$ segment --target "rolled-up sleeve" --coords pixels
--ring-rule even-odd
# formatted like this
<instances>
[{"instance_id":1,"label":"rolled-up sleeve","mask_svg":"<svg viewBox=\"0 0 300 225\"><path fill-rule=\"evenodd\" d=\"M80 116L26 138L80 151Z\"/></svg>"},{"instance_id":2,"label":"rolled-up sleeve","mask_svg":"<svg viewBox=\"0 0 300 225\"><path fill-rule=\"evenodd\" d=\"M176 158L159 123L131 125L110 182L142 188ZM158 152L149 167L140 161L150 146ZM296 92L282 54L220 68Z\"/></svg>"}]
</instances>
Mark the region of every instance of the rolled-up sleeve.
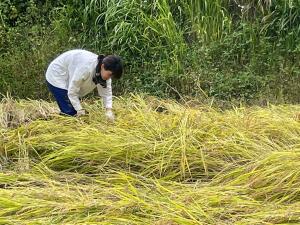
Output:
<instances>
[{"instance_id":1,"label":"rolled-up sleeve","mask_svg":"<svg viewBox=\"0 0 300 225\"><path fill-rule=\"evenodd\" d=\"M98 83L97 88L99 96L101 96L103 99L103 103L106 109L107 108L112 108L112 86L111 84L112 82L111 79L107 80L107 86L108 87L104 88L100 85Z\"/></svg>"}]
</instances>

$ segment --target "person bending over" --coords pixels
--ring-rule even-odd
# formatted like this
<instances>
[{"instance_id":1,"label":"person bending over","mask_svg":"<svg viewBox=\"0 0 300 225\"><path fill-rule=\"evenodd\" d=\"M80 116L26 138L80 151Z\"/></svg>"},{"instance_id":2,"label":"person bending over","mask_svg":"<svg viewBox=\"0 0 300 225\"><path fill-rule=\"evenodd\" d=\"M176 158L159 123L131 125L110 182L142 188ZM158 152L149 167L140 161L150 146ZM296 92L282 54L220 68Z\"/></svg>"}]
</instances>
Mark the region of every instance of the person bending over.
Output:
<instances>
[{"instance_id":1,"label":"person bending over","mask_svg":"<svg viewBox=\"0 0 300 225\"><path fill-rule=\"evenodd\" d=\"M122 59L116 55L98 55L89 51L80 49L73 50L70 50L60 55L51 62L46 71L46 82L49 89L53 95L60 109L62 115L79 116L85 115L85 111L82 107L79 98L84 96L93 91L96 86L99 94L103 99L103 102L106 109L106 115L109 120L114 120L114 114L112 110L112 78L119 79L121 78L123 71Z\"/></svg>"}]
</instances>

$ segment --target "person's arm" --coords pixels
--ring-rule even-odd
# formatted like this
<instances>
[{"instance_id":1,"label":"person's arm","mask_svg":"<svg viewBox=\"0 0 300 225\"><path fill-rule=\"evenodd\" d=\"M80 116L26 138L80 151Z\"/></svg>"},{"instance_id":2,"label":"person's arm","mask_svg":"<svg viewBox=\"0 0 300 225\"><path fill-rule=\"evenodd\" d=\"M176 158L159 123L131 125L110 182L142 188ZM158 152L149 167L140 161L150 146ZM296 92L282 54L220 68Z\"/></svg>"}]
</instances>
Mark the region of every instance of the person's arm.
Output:
<instances>
[{"instance_id":1,"label":"person's arm","mask_svg":"<svg viewBox=\"0 0 300 225\"><path fill-rule=\"evenodd\" d=\"M111 79L110 79L108 80L107 81L107 87L105 88L104 89L101 85L97 85L98 94L103 98L103 102L105 109L106 107L106 114L105 112L106 117L111 121L114 121L114 114L112 110L112 90Z\"/></svg>"},{"instance_id":2,"label":"person's arm","mask_svg":"<svg viewBox=\"0 0 300 225\"><path fill-rule=\"evenodd\" d=\"M80 88L84 80L85 74L80 69L76 69L72 79L69 84L68 91L68 96L72 105L77 112L82 111L83 111L79 98L79 94Z\"/></svg>"},{"instance_id":3,"label":"person's arm","mask_svg":"<svg viewBox=\"0 0 300 225\"><path fill-rule=\"evenodd\" d=\"M105 107L107 111L112 110L112 90L111 79L107 80L107 86L108 87L104 88L100 85L98 83L97 88L99 96L101 96L103 100L104 107Z\"/></svg>"}]
</instances>

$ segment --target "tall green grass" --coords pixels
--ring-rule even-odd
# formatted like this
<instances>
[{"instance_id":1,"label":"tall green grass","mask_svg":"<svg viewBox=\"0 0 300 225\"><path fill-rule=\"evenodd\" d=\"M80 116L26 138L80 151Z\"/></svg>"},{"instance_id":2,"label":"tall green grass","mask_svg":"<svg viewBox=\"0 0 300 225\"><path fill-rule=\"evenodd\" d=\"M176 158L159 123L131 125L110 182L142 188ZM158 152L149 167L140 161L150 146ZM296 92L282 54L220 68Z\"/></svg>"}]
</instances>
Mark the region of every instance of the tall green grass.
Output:
<instances>
[{"instance_id":1,"label":"tall green grass","mask_svg":"<svg viewBox=\"0 0 300 225\"><path fill-rule=\"evenodd\" d=\"M8 91L19 97L39 97L48 98L46 86L43 81L47 65L59 54L72 48L84 48L97 53L118 54L123 57L125 64L125 77L113 87L117 95L135 91L151 93L159 96L180 98L184 95L201 96L212 96L224 100L262 101L269 98L274 102L299 102L298 88L299 84L299 20L299 1L250 1L160 0L145 1L137 0L88 0L86 1L48 1L44 4L36 1L26 1L22 4L16 1L1 3L0 11L1 17L0 35L1 43L0 55L3 59L0 63L0 92L4 94Z\"/></svg>"}]
</instances>

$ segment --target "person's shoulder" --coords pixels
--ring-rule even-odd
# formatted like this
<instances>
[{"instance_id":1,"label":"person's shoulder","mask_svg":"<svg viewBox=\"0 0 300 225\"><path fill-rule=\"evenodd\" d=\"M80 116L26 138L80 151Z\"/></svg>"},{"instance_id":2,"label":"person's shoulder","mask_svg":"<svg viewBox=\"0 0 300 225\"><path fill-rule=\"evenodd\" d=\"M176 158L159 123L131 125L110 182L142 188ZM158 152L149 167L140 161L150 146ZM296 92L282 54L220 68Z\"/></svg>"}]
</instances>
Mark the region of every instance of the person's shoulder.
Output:
<instances>
[{"instance_id":1,"label":"person's shoulder","mask_svg":"<svg viewBox=\"0 0 300 225\"><path fill-rule=\"evenodd\" d=\"M98 55L88 50L84 49L71 49L69 50L64 52L63 54L86 54L96 56Z\"/></svg>"},{"instance_id":2,"label":"person's shoulder","mask_svg":"<svg viewBox=\"0 0 300 225\"><path fill-rule=\"evenodd\" d=\"M98 55L93 52L86 49L73 49L73 51L80 52L81 53L91 55L96 56Z\"/></svg>"},{"instance_id":3,"label":"person's shoulder","mask_svg":"<svg viewBox=\"0 0 300 225\"><path fill-rule=\"evenodd\" d=\"M81 49L77 50L77 51L81 58L82 56L83 60L88 60L86 61L92 62L96 60L97 60L98 55L90 51L84 49Z\"/></svg>"},{"instance_id":4,"label":"person's shoulder","mask_svg":"<svg viewBox=\"0 0 300 225\"><path fill-rule=\"evenodd\" d=\"M110 78L107 80L106 81L107 85L110 86L111 86L112 82L112 79Z\"/></svg>"},{"instance_id":5,"label":"person's shoulder","mask_svg":"<svg viewBox=\"0 0 300 225\"><path fill-rule=\"evenodd\" d=\"M62 54L75 54L85 51L82 49L71 49L66 51Z\"/></svg>"}]
</instances>

